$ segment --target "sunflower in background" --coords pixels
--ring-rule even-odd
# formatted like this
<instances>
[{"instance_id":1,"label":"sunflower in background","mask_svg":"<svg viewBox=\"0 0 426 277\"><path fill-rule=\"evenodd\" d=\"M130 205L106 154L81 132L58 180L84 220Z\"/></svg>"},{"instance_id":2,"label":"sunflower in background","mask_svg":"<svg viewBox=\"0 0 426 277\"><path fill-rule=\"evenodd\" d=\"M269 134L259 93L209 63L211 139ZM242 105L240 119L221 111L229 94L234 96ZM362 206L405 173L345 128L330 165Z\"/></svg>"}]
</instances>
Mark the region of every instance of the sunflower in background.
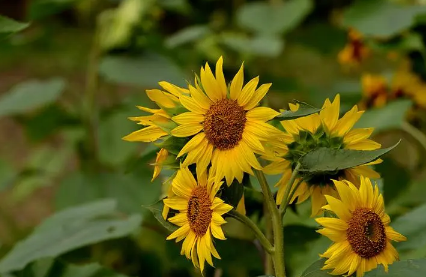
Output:
<instances>
[{"instance_id":1,"label":"sunflower in background","mask_svg":"<svg viewBox=\"0 0 426 277\"><path fill-rule=\"evenodd\" d=\"M365 45L362 34L357 31L351 28L348 33L348 42L342 50L338 54L338 61L343 65L358 65L368 57L370 53L370 49Z\"/></svg>"},{"instance_id":2,"label":"sunflower in background","mask_svg":"<svg viewBox=\"0 0 426 277\"><path fill-rule=\"evenodd\" d=\"M164 205L171 209L178 211L175 216L167 219L172 223L180 227L167 238L169 240L174 239L178 242L183 240L181 254L192 260L193 264L202 271L204 270L205 262L213 266L212 256L218 259L221 259L214 245L213 237L220 240L226 240L221 226L227 222L221 216L234 208L227 204L216 195L223 182L216 183L214 176L207 177L207 172L203 172L202 175L197 175L197 181L188 168L181 167L172 183L172 189L175 196L164 199Z\"/></svg>"},{"instance_id":3,"label":"sunflower in background","mask_svg":"<svg viewBox=\"0 0 426 277\"><path fill-rule=\"evenodd\" d=\"M334 275L345 275L349 276L355 273L357 277L363 277L364 273L376 268L378 264L382 264L387 272L388 266L398 259L398 253L390 241L406 241L405 237L397 232L390 226L390 217L385 213L383 197L379 192L377 185L372 185L371 181L367 178L361 177L359 189L348 181L333 181L338 192L340 199L327 195L326 196L328 204L323 208L336 214L337 218L323 217L315 220L325 228L318 230L319 233L329 238L334 243L320 256L327 258L323 270L333 269L330 273Z\"/></svg>"},{"instance_id":4,"label":"sunflower in background","mask_svg":"<svg viewBox=\"0 0 426 277\"><path fill-rule=\"evenodd\" d=\"M281 178L275 186L279 188L276 200L277 204L281 204L287 184L298 161L305 154L316 149L323 147L338 149L369 150L379 149L382 145L368 138L373 133L373 128L363 128L350 130L359 119L363 113L356 105L339 120L340 104L340 97L338 94L332 102L326 100L320 112L309 116L293 120L285 120L280 122L286 131L284 142L275 143L262 158L273 162L263 168L266 174L283 174ZM369 165L380 163L381 158L373 162L344 170L314 175L296 182L302 182L298 187L289 203L297 202L301 203L311 197L312 205L312 216L318 215L326 202L325 195L336 195L335 187L331 179L347 179L352 181L353 183L358 184L360 175L366 176L370 178L380 178L379 174L369 167ZM298 110L299 105L290 104L290 109L294 111Z\"/></svg>"}]
</instances>

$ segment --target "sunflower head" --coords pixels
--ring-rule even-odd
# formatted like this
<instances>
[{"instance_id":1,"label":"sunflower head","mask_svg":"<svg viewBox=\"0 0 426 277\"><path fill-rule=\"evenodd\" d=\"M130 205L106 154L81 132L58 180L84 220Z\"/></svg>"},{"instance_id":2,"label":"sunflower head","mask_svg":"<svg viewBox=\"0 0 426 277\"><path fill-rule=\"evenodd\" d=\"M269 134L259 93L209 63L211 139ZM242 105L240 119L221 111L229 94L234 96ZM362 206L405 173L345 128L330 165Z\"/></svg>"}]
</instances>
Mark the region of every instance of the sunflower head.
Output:
<instances>
[{"instance_id":1,"label":"sunflower head","mask_svg":"<svg viewBox=\"0 0 426 277\"><path fill-rule=\"evenodd\" d=\"M367 178L361 177L360 185L359 189L348 181L334 181L335 186L339 194L340 199L328 195L326 196L328 204L324 208L336 214L337 218L318 218L315 220L325 228L317 231L333 241L333 245L321 256L327 258L323 269L333 269L330 274L339 275L346 274L349 276L356 272L356 277L362 277L364 273L377 267L378 264L382 264L387 272L388 266L398 259L398 254L396 250L390 242L392 240L397 242L407 240L404 236L396 232L390 225L390 217L385 213L383 197L379 192L378 187L372 185L371 181Z\"/></svg>"},{"instance_id":2,"label":"sunflower head","mask_svg":"<svg viewBox=\"0 0 426 277\"><path fill-rule=\"evenodd\" d=\"M253 174L253 169L261 170L261 167L255 155L264 152L264 142L273 137L278 137L282 132L266 123L280 113L266 107L256 107L266 94L271 84L265 84L258 87L259 77L254 78L244 85L243 64L228 87L223 72L223 58L217 61L214 75L207 62L201 69L200 78L196 77L194 86L189 85L189 95L179 96L180 102L188 111L171 118L178 126L171 131L172 136L189 138L189 140L179 153L177 157L183 157L183 165L188 166L192 164L196 164L197 175L201 175L211 165L211 174L216 175L216 182L220 182L225 176L228 186L236 178L241 184L244 172Z\"/></svg>"},{"instance_id":3,"label":"sunflower head","mask_svg":"<svg viewBox=\"0 0 426 277\"><path fill-rule=\"evenodd\" d=\"M212 256L220 259L213 242L212 237L222 240L226 239L221 227L226 221L221 216L234 208L215 196L223 182L215 183L214 178L207 178L206 174L199 175L197 181L187 167L181 167L172 183L172 189L175 195L164 199L164 205L169 208L178 212L168 221L180 227L166 239L176 239L177 242L183 240L181 254L192 260L194 266L199 267L203 272L205 261L213 267Z\"/></svg>"},{"instance_id":4,"label":"sunflower head","mask_svg":"<svg viewBox=\"0 0 426 277\"><path fill-rule=\"evenodd\" d=\"M351 129L363 113L355 106L342 117L339 120L340 104L340 97L338 94L332 103L327 99L319 113L296 119L283 121L281 123L287 133L284 143L280 145L274 145L274 149L262 157L273 162L264 168L264 172L268 174L276 174L283 173L282 177L276 185L279 187L277 198L277 203L280 204L284 195L285 188L295 166L301 157L307 153L322 147L337 149L372 150L380 148L381 144L368 139L373 130L372 128L356 129ZM334 194L335 190L332 179L349 179L358 184L358 176L362 175L377 179L380 175L368 167L368 164L348 169L316 174L306 177L295 193L291 202L296 201L300 203L304 201L310 196L312 196L312 216L317 215L322 207L325 203L325 194ZM298 110L299 106L290 104L290 109L294 111ZM369 164L372 164L378 163L382 160L378 160Z\"/></svg>"}]
</instances>

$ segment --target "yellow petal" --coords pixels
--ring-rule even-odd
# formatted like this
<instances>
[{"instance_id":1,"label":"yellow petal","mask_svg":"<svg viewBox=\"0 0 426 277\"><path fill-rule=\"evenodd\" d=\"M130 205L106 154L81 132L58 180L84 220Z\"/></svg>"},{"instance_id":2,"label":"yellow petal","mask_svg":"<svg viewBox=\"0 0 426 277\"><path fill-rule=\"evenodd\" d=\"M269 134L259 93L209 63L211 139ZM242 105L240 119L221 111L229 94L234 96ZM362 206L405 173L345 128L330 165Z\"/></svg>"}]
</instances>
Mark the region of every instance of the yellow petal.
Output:
<instances>
[{"instance_id":1,"label":"yellow petal","mask_svg":"<svg viewBox=\"0 0 426 277\"><path fill-rule=\"evenodd\" d=\"M344 203L343 203L339 200L333 197L326 195L325 196L325 197L332 211L341 219L345 221L349 221L351 217L351 215L348 209L345 205Z\"/></svg>"},{"instance_id":2,"label":"yellow petal","mask_svg":"<svg viewBox=\"0 0 426 277\"><path fill-rule=\"evenodd\" d=\"M340 107L340 96L341 95L337 94L333 102L334 103L330 103L329 99L326 99L324 106L323 104L323 108L320 112L320 117L323 123L326 127L328 131L332 131L335 126L337 123L339 115Z\"/></svg>"},{"instance_id":3,"label":"yellow petal","mask_svg":"<svg viewBox=\"0 0 426 277\"><path fill-rule=\"evenodd\" d=\"M183 198L177 197L173 197L171 198L167 198L163 200L164 204L165 205L175 210L184 211L187 209L188 202Z\"/></svg>"},{"instance_id":4,"label":"yellow petal","mask_svg":"<svg viewBox=\"0 0 426 277\"><path fill-rule=\"evenodd\" d=\"M315 219L318 223L327 228L330 229L341 231L346 231L348 227L348 224L344 221L340 219L336 218L332 218L322 217L321 218L317 218Z\"/></svg>"},{"instance_id":5,"label":"yellow petal","mask_svg":"<svg viewBox=\"0 0 426 277\"><path fill-rule=\"evenodd\" d=\"M191 94L192 99L203 109L208 110L213 102L206 96L202 90L196 88L191 85L189 85L189 89Z\"/></svg>"},{"instance_id":6,"label":"yellow petal","mask_svg":"<svg viewBox=\"0 0 426 277\"><path fill-rule=\"evenodd\" d=\"M192 139L187 142L183 148L182 148L177 157L180 157L185 154L199 146L199 145L205 138L205 134L206 133L202 132L193 137Z\"/></svg>"},{"instance_id":7,"label":"yellow petal","mask_svg":"<svg viewBox=\"0 0 426 277\"><path fill-rule=\"evenodd\" d=\"M222 228L213 224L211 226L211 231L214 237L221 240L226 240L226 239L222 230Z\"/></svg>"},{"instance_id":8,"label":"yellow petal","mask_svg":"<svg viewBox=\"0 0 426 277\"><path fill-rule=\"evenodd\" d=\"M123 140L130 141L134 141L151 142L155 141L162 137L166 135L168 135L168 133L164 131L164 130L156 126L150 126L134 132L124 137L123 136Z\"/></svg>"},{"instance_id":9,"label":"yellow petal","mask_svg":"<svg viewBox=\"0 0 426 277\"><path fill-rule=\"evenodd\" d=\"M242 88L244 80L244 64L242 64L239 70L233 79L230 86L230 98L233 100L237 100L237 99L240 95Z\"/></svg>"},{"instance_id":10,"label":"yellow petal","mask_svg":"<svg viewBox=\"0 0 426 277\"><path fill-rule=\"evenodd\" d=\"M280 114L276 111L270 108L266 107L257 107L250 110L246 113L246 117L254 120L267 121L268 121L274 118Z\"/></svg>"},{"instance_id":11,"label":"yellow petal","mask_svg":"<svg viewBox=\"0 0 426 277\"><path fill-rule=\"evenodd\" d=\"M178 98L183 94L189 94L189 93L188 89L186 89L182 88L170 83L165 81L163 81L159 82L159 84L162 88L169 92Z\"/></svg>"},{"instance_id":12,"label":"yellow petal","mask_svg":"<svg viewBox=\"0 0 426 277\"><path fill-rule=\"evenodd\" d=\"M272 84L270 83L266 84L264 84L259 87L254 93L252 97L247 103L244 107L245 110L250 110L257 106L259 103L264 97L268 91Z\"/></svg>"},{"instance_id":13,"label":"yellow petal","mask_svg":"<svg viewBox=\"0 0 426 277\"><path fill-rule=\"evenodd\" d=\"M174 239L179 237L184 236L190 231L190 227L189 224L185 224L170 235L165 239L169 240Z\"/></svg>"},{"instance_id":14,"label":"yellow petal","mask_svg":"<svg viewBox=\"0 0 426 277\"><path fill-rule=\"evenodd\" d=\"M343 136L350 131L350 130L359 119L365 111L358 111L358 107L354 106L351 110L344 115L337 123L334 129L334 133L338 136L342 137Z\"/></svg>"},{"instance_id":15,"label":"yellow petal","mask_svg":"<svg viewBox=\"0 0 426 277\"><path fill-rule=\"evenodd\" d=\"M182 226L187 223L188 223L187 213L179 213L175 215L175 216L168 219L170 222L178 226Z\"/></svg>"},{"instance_id":16,"label":"yellow petal","mask_svg":"<svg viewBox=\"0 0 426 277\"><path fill-rule=\"evenodd\" d=\"M368 138L372 133L374 130L374 128L362 128L358 129L354 129L348 132L344 137L344 143L345 145L352 144L356 143Z\"/></svg>"},{"instance_id":17,"label":"yellow petal","mask_svg":"<svg viewBox=\"0 0 426 277\"><path fill-rule=\"evenodd\" d=\"M380 148L381 146L381 144L369 139L365 139L361 141L358 141L360 142L350 144L345 147L346 149L359 150L375 150Z\"/></svg>"},{"instance_id":18,"label":"yellow petal","mask_svg":"<svg viewBox=\"0 0 426 277\"><path fill-rule=\"evenodd\" d=\"M179 124L193 124L202 122L204 120L204 116L202 114L198 114L191 112L187 112L183 113L173 117L172 120Z\"/></svg>"},{"instance_id":19,"label":"yellow petal","mask_svg":"<svg viewBox=\"0 0 426 277\"><path fill-rule=\"evenodd\" d=\"M167 108L174 108L179 101L179 99L171 94L163 92L163 91L156 89L151 89L153 90L148 90L146 91L147 95L152 101L157 103L159 106Z\"/></svg>"},{"instance_id":20,"label":"yellow petal","mask_svg":"<svg viewBox=\"0 0 426 277\"><path fill-rule=\"evenodd\" d=\"M198 104L195 100L188 96L181 96L180 99L181 104L187 109L195 113L202 114L206 114L204 113L208 110Z\"/></svg>"},{"instance_id":21,"label":"yellow petal","mask_svg":"<svg viewBox=\"0 0 426 277\"><path fill-rule=\"evenodd\" d=\"M257 76L248 82L243 88L238 98L237 99L238 104L243 107L250 101L254 94L257 86L259 82L259 77Z\"/></svg>"},{"instance_id":22,"label":"yellow petal","mask_svg":"<svg viewBox=\"0 0 426 277\"><path fill-rule=\"evenodd\" d=\"M217 62L215 71L217 83L219 87L219 89L221 93L222 99L226 98L227 94L227 87L223 72L223 60L222 55Z\"/></svg>"},{"instance_id":23,"label":"yellow petal","mask_svg":"<svg viewBox=\"0 0 426 277\"><path fill-rule=\"evenodd\" d=\"M218 100L223 99L222 96L219 86L207 62L204 69L201 69L201 80L204 90L210 99L214 101L214 102Z\"/></svg>"},{"instance_id":24,"label":"yellow petal","mask_svg":"<svg viewBox=\"0 0 426 277\"><path fill-rule=\"evenodd\" d=\"M172 135L178 137L186 137L194 135L201 131L203 128L203 126L201 124L197 123L193 124L189 124L181 125L173 129L171 132Z\"/></svg>"},{"instance_id":25,"label":"yellow petal","mask_svg":"<svg viewBox=\"0 0 426 277\"><path fill-rule=\"evenodd\" d=\"M405 241L407 240L407 238L401 234L395 231L392 227L388 226L386 226L386 237L390 239L391 240L398 242Z\"/></svg>"}]
</instances>

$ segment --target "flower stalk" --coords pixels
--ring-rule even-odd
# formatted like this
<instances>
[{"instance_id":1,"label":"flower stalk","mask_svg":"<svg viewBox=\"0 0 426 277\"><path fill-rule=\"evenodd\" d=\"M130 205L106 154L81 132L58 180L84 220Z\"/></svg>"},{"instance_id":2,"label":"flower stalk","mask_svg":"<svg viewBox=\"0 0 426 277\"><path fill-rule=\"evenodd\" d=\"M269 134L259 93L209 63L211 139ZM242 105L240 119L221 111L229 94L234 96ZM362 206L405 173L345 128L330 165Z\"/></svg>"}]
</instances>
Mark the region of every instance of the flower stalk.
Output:
<instances>
[{"instance_id":1,"label":"flower stalk","mask_svg":"<svg viewBox=\"0 0 426 277\"><path fill-rule=\"evenodd\" d=\"M301 165L298 161L296 165L296 166L292 173L291 177L287 185L285 190L283 199L279 209L279 212L281 217L285 214L286 208L291 200L291 197L289 197L291 190L299 172ZM298 188L295 187L293 191L294 191Z\"/></svg>"}]
</instances>

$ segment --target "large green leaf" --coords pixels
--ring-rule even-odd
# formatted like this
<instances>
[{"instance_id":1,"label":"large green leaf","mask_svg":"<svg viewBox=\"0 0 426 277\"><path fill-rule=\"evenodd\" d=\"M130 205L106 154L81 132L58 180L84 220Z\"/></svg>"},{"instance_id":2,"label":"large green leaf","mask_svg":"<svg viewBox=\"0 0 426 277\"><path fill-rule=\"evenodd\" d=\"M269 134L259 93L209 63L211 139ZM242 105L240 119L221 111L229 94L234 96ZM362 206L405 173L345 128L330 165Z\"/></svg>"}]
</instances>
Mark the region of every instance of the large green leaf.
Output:
<instances>
[{"instance_id":1,"label":"large green leaf","mask_svg":"<svg viewBox=\"0 0 426 277\"><path fill-rule=\"evenodd\" d=\"M32 80L21 83L15 86L0 98L0 116L9 116L27 112L39 108L55 101L61 94L65 86L64 80L60 78L54 78L46 81L42 81Z\"/></svg>"},{"instance_id":2,"label":"large green leaf","mask_svg":"<svg viewBox=\"0 0 426 277\"><path fill-rule=\"evenodd\" d=\"M147 205L158 200L161 192L161 187L159 179L152 183L150 181L151 178L150 173L143 163L144 168L138 170L138 175L134 174L126 174L110 172L103 172L96 174L77 172L66 177L60 184L55 196L55 205L57 209L61 209L103 198L112 198L117 200L120 211L140 213L142 210L140 205Z\"/></svg>"},{"instance_id":3,"label":"large green leaf","mask_svg":"<svg viewBox=\"0 0 426 277\"><path fill-rule=\"evenodd\" d=\"M368 151L358 150L325 148L323 147L308 153L302 157L299 161L301 165L300 171L309 173L330 172L350 168L371 162L376 160L396 147L400 142L391 147L377 150Z\"/></svg>"},{"instance_id":4,"label":"large green leaf","mask_svg":"<svg viewBox=\"0 0 426 277\"><path fill-rule=\"evenodd\" d=\"M321 259L319 260L318 260L311 265L302 273L301 277L329 277L330 275L328 272L320 269L324 266L324 263L325 259Z\"/></svg>"},{"instance_id":5,"label":"large green leaf","mask_svg":"<svg viewBox=\"0 0 426 277\"><path fill-rule=\"evenodd\" d=\"M179 68L169 60L167 58L152 53L150 54L146 54L134 57L116 56L106 56L101 62L99 70L101 75L109 81L120 84L139 86L146 88L151 88L158 87L158 82L165 80L177 85L185 85L185 77Z\"/></svg>"},{"instance_id":6,"label":"large green leaf","mask_svg":"<svg viewBox=\"0 0 426 277\"><path fill-rule=\"evenodd\" d=\"M22 269L29 263L38 259L57 256L84 246L111 239L126 236L138 229L141 223L141 215L133 215L129 217L118 216L116 208L116 202L112 200L105 200L71 208L54 214L37 227L31 235L16 245L0 262L0 273L8 272Z\"/></svg>"},{"instance_id":7,"label":"large green leaf","mask_svg":"<svg viewBox=\"0 0 426 277\"><path fill-rule=\"evenodd\" d=\"M355 128L365 128L374 127L376 133L387 130L400 128L404 122L406 113L412 106L412 100L398 100L390 103L382 108L378 108L369 110L364 113L360 119L355 125Z\"/></svg>"},{"instance_id":8,"label":"large green leaf","mask_svg":"<svg viewBox=\"0 0 426 277\"><path fill-rule=\"evenodd\" d=\"M165 40L165 42L166 46L170 48L174 48L185 44L188 43L196 41L202 38L211 32L208 26L204 25L194 25L182 29L172 35Z\"/></svg>"},{"instance_id":9,"label":"large green leaf","mask_svg":"<svg viewBox=\"0 0 426 277\"><path fill-rule=\"evenodd\" d=\"M290 31L299 25L312 8L312 1L308 0L291 0L284 3L279 3L274 5L264 2L247 3L238 10L237 15L237 22L243 27L255 32L268 35L281 34Z\"/></svg>"},{"instance_id":10,"label":"large green leaf","mask_svg":"<svg viewBox=\"0 0 426 277\"><path fill-rule=\"evenodd\" d=\"M177 230L178 228L177 226L164 219L162 215L163 209L164 207L163 200L161 200L156 203L152 205L147 206L143 206L143 208L145 208L151 211L153 215L161 225L171 232L173 232Z\"/></svg>"},{"instance_id":11,"label":"large green leaf","mask_svg":"<svg viewBox=\"0 0 426 277\"><path fill-rule=\"evenodd\" d=\"M276 57L281 53L284 46L284 42L280 36L276 35L258 35L250 37L244 34L232 32L228 32L221 35L221 42L225 45L234 50L242 54L257 56L268 57Z\"/></svg>"},{"instance_id":12,"label":"large green leaf","mask_svg":"<svg viewBox=\"0 0 426 277\"><path fill-rule=\"evenodd\" d=\"M398 250L402 250L417 249L426 246L426 231L425 233L426 225L426 204L418 207L402 216L398 218L392 223L392 227L397 231L407 237L407 241L396 244Z\"/></svg>"},{"instance_id":13,"label":"large green leaf","mask_svg":"<svg viewBox=\"0 0 426 277\"><path fill-rule=\"evenodd\" d=\"M45 259L37 260L37 261L27 266L24 270L22 275L26 277L96 277L100 276L105 277L124 277L126 276L112 271L95 263L88 264L82 265L76 265L66 264L60 261L49 258Z\"/></svg>"},{"instance_id":14,"label":"large green leaf","mask_svg":"<svg viewBox=\"0 0 426 277\"><path fill-rule=\"evenodd\" d=\"M18 22L14 20L4 16L0 15L0 33L13 33L18 32L28 27L29 25L29 23L24 23Z\"/></svg>"},{"instance_id":15,"label":"large green leaf","mask_svg":"<svg viewBox=\"0 0 426 277\"><path fill-rule=\"evenodd\" d=\"M413 5L402 5L386 0L358 0L349 8L343 13L343 25L346 27L355 29L367 36L371 36L383 38L387 38L395 35L411 27L415 22L415 17L426 12L426 7Z\"/></svg>"}]
</instances>

